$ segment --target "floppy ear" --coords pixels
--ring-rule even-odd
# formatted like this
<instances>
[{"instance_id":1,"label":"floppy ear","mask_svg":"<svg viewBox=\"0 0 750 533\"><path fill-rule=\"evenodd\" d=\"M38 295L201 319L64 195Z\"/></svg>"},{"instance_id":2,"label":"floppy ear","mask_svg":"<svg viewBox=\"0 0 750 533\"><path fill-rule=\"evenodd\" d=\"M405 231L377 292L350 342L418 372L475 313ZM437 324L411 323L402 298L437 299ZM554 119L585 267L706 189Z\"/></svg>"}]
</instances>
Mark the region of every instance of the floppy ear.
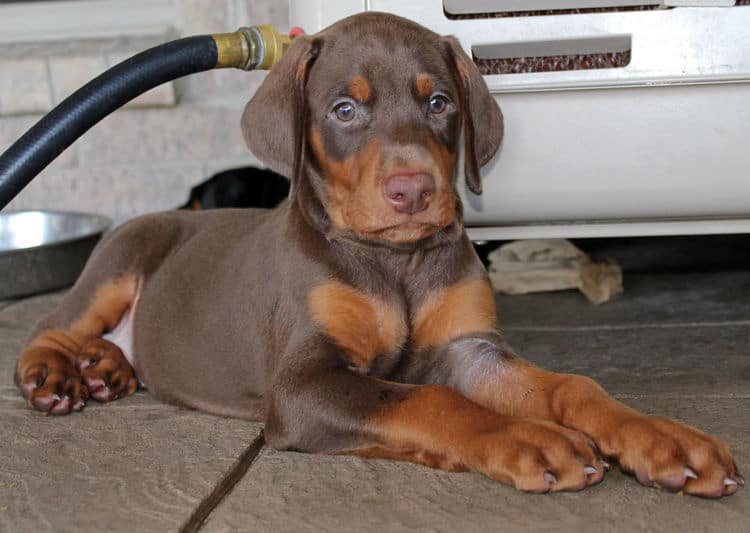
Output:
<instances>
[{"instance_id":1,"label":"floppy ear","mask_svg":"<svg viewBox=\"0 0 750 533\"><path fill-rule=\"evenodd\" d=\"M503 115L495 99L491 96L479 70L463 49L455 37L448 36L444 38L458 79L460 90L465 148L465 178L469 189L476 194L481 194L482 190L481 178L479 169L491 159L499 148L503 135Z\"/></svg>"},{"instance_id":2,"label":"floppy ear","mask_svg":"<svg viewBox=\"0 0 750 533\"><path fill-rule=\"evenodd\" d=\"M306 122L308 113L306 93L305 91L309 70L320 50L321 42L319 38L301 36L296 38L282 59L269 73L255 94L245 107L241 121L243 136L250 151L274 171L290 178L290 198L294 196L298 190L305 143Z\"/></svg>"}]
</instances>

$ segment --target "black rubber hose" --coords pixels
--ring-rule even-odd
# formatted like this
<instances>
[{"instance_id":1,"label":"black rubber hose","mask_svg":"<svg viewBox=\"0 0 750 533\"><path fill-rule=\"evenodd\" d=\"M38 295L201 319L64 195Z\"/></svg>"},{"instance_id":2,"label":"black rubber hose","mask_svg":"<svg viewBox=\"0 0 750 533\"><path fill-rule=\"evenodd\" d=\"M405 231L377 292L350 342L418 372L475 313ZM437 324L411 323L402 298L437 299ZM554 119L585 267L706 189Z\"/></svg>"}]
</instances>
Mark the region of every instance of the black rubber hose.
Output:
<instances>
[{"instance_id":1,"label":"black rubber hose","mask_svg":"<svg viewBox=\"0 0 750 533\"><path fill-rule=\"evenodd\" d=\"M4 208L30 181L79 137L106 116L141 94L163 83L194 73L216 68L218 55L216 42L211 35L202 35L175 40L147 50L134 56L111 68L75 92L46 115L0 156L0 209Z\"/></svg>"}]
</instances>

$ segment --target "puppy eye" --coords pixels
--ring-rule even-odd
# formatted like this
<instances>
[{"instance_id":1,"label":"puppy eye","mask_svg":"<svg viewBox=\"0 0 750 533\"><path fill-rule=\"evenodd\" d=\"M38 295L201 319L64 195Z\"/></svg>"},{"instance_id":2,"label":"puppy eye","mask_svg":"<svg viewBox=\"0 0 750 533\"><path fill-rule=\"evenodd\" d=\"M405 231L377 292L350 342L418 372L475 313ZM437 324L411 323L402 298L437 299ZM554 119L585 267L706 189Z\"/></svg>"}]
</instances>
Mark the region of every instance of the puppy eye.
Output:
<instances>
[{"instance_id":1,"label":"puppy eye","mask_svg":"<svg viewBox=\"0 0 750 533\"><path fill-rule=\"evenodd\" d=\"M356 114L356 110L353 104L349 102L342 102L335 106L333 110L333 113L337 119L343 122L349 122L354 118Z\"/></svg>"},{"instance_id":2,"label":"puppy eye","mask_svg":"<svg viewBox=\"0 0 750 533\"><path fill-rule=\"evenodd\" d=\"M440 94L433 94L430 98L428 104L430 113L435 114L440 114L444 112L448 104L448 99L444 96Z\"/></svg>"}]
</instances>

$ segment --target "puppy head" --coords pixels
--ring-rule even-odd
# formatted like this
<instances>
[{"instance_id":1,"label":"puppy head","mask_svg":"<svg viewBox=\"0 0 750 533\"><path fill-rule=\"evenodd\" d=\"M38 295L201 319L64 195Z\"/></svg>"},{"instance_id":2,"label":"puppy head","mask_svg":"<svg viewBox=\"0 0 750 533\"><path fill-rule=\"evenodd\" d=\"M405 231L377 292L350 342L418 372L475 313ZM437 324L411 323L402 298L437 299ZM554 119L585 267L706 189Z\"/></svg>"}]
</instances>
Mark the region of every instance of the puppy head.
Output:
<instances>
[{"instance_id":1,"label":"puppy head","mask_svg":"<svg viewBox=\"0 0 750 533\"><path fill-rule=\"evenodd\" d=\"M334 228L352 232L359 238L403 243L421 240L452 224L460 210L455 187L459 142L463 130L465 145L465 178L470 191L481 193L479 167L491 159L501 143L503 128L502 115L477 69L454 38L440 36L406 19L382 13L365 13L342 20L317 35L298 38L248 104L243 115L243 131L250 150L274 170L291 178L290 196L296 198L301 187L309 188L323 207Z\"/></svg>"}]
</instances>

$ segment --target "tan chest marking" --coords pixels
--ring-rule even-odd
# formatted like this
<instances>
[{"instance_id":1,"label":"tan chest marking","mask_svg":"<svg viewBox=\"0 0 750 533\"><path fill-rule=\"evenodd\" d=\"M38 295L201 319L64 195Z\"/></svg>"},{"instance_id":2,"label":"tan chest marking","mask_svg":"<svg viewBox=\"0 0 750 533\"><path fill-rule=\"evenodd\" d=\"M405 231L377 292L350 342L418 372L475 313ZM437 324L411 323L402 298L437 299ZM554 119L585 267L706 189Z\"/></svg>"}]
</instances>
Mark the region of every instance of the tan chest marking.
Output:
<instances>
[{"instance_id":1,"label":"tan chest marking","mask_svg":"<svg viewBox=\"0 0 750 533\"><path fill-rule=\"evenodd\" d=\"M472 279L459 282L429 296L414 313L412 338L415 348L420 349L439 346L451 340L466 334L493 331L497 328L496 308L492 288L486 279Z\"/></svg>"},{"instance_id":2,"label":"tan chest marking","mask_svg":"<svg viewBox=\"0 0 750 533\"><path fill-rule=\"evenodd\" d=\"M70 324L60 328L43 330L32 339L19 360L17 367L17 375L23 375L29 367L38 364L47 364L59 355L64 356L70 364L74 364L82 345L87 341L115 328L124 314L131 306L138 292L139 280L135 275L125 274L100 286L95 292L85 311Z\"/></svg>"},{"instance_id":3,"label":"tan chest marking","mask_svg":"<svg viewBox=\"0 0 750 533\"><path fill-rule=\"evenodd\" d=\"M380 354L398 351L404 343L407 335L407 327L403 314L400 310L373 296L339 282L327 282L313 288L308 296L308 307L314 320L337 345L341 347L354 364L361 368L368 368L375 357Z\"/></svg>"}]
</instances>

